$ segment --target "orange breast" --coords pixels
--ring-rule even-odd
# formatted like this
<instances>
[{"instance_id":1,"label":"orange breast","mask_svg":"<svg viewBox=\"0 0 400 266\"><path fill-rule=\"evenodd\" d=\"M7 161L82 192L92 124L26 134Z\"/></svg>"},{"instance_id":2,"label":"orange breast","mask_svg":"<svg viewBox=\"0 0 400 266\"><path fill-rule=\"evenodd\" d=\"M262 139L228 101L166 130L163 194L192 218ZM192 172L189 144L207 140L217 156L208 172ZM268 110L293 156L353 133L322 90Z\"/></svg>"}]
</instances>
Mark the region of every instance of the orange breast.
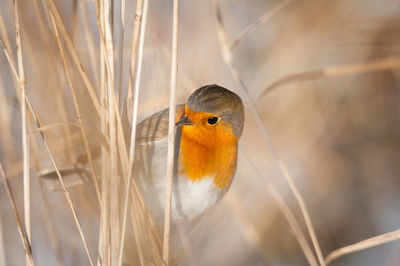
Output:
<instances>
[{"instance_id":1,"label":"orange breast","mask_svg":"<svg viewBox=\"0 0 400 266\"><path fill-rule=\"evenodd\" d=\"M190 113L186 112L186 115L197 124L183 127L180 145L180 151L179 160L180 164L179 173L184 174L194 182L210 176L214 176L214 183L217 187L222 188L229 186L233 175L236 169L237 153L237 137L233 134L230 126L226 123L222 121L217 125L210 127L202 123L204 117L210 114L200 113Z\"/></svg>"}]
</instances>

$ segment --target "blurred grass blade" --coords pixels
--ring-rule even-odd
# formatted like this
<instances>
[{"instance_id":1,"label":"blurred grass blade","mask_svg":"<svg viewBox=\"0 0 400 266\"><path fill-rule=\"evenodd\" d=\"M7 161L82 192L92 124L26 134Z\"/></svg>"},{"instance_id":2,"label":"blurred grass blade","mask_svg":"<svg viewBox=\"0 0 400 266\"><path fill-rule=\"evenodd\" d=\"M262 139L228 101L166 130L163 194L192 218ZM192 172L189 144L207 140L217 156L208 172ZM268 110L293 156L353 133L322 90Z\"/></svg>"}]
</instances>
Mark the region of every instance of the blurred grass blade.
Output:
<instances>
[{"instance_id":1,"label":"blurred grass blade","mask_svg":"<svg viewBox=\"0 0 400 266\"><path fill-rule=\"evenodd\" d=\"M256 119L257 123L263 134L264 139L270 148L276 161L277 161L281 171L288 183L290 188L295 196L303 215L311 239L320 265L324 265L323 255L309 214L303 198L296 186L291 175L288 170L285 164L281 159L277 151L265 126L262 121L260 113L248 92L247 88L243 81L238 74L237 70L234 68L232 63L233 57L232 52L228 44L221 11L217 0L213 0L216 19L218 38L222 55L225 63L235 79L240 84L253 115Z\"/></svg>"},{"instance_id":2,"label":"blurred grass blade","mask_svg":"<svg viewBox=\"0 0 400 266\"><path fill-rule=\"evenodd\" d=\"M24 247L25 252L29 262L32 266L34 265L31 252L31 246L28 238L23 228L23 226L19 215L17 209L14 197L7 178L3 167L1 161L0 164L0 174L2 177L4 183L8 198L9 198L10 202L16 222L21 241Z\"/></svg>"},{"instance_id":3,"label":"blurred grass blade","mask_svg":"<svg viewBox=\"0 0 400 266\"><path fill-rule=\"evenodd\" d=\"M261 94L258 98L259 100L272 91L282 86L295 82L331 77L346 75L352 75L373 72L392 70L400 68L400 58L396 57L389 57L368 62L364 62L360 63L337 66L328 66L320 69L302 72L289 75L279 79L267 87Z\"/></svg>"},{"instance_id":4,"label":"blurred grass blade","mask_svg":"<svg viewBox=\"0 0 400 266\"><path fill-rule=\"evenodd\" d=\"M351 245L340 248L329 253L325 260L325 264L329 264L334 260L344 255L349 254L370 248L394 241L400 240L400 229L394 231L376 236L359 242Z\"/></svg>"},{"instance_id":5,"label":"blurred grass blade","mask_svg":"<svg viewBox=\"0 0 400 266\"><path fill-rule=\"evenodd\" d=\"M279 12L291 2L293 0L285 0L281 1L272 8L268 10L254 22L250 25L244 30L238 36L230 45L230 49L232 49L242 40L250 33L254 31L260 25L268 21L268 20Z\"/></svg>"}]
</instances>

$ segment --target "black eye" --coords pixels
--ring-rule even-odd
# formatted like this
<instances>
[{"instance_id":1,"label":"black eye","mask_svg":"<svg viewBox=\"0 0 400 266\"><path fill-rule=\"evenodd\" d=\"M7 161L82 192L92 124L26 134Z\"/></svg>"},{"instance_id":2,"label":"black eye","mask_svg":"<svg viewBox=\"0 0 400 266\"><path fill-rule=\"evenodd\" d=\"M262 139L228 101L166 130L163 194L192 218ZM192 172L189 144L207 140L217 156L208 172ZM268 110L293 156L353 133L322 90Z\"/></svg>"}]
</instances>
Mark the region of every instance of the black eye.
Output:
<instances>
[{"instance_id":1,"label":"black eye","mask_svg":"<svg viewBox=\"0 0 400 266\"><path fill-rule=\"evenodd\" d=\"M213 125L217 123L219 119L217 118L219 117L210 117L209 119L208 117L207 123L211 125Z\"/></svg>"}]
</instances>

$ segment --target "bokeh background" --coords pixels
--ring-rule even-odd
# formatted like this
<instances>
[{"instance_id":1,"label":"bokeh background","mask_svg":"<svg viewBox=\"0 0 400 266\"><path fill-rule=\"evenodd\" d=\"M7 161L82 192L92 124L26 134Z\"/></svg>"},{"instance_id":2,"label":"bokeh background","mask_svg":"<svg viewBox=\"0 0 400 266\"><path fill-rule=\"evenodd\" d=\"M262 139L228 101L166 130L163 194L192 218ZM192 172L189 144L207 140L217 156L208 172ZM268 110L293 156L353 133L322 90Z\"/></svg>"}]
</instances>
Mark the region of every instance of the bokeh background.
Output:
<instances>
[{"instance_id":1,"label":"bokeh background","mask_svg":"<svg viewBox=\"0 0 400 266\"><path fill-rule=\"evenodd\" d=\"M171 244L174 263L181 265L309 265L292 230L269 190L272 185L287 204L310 243L299 205L281 172L269 142L287 167L307 206L324 256L336 249L400 228L400 73L398 69L400 56L400 0L341 0L333 1L291 0L223 0L217 1L223 20L224 29L229 43L261 16L278 6L282 7L231 48L231 65L223 61L214 1L180 1L178 102L184 102L193 90L203 85L216 83L232 90L242 96L246 107L246 123L240 146L238 170L230 190L220 203L196 219L173 227ZM77 118L45 0L19 0L21 32L27 95L43 126L76 121ZM31 138L31 172L32 244L35 265L90 265L63 193L58 190L57 179L39 174L52 169L48 154L31 119L28 125ZM143 70L139 104L139 119L168 106L171 50L172 1L151 0L149 4L148 22L145 38ZM23 202L21 120L17 88L4 52L0 56L0 158L16 200L19 213L23 219ZM56 5L98 96L101 78L100 41L96 23L95 1L57 0ZM115 90L120 100L121 111L127 92L135 1L127 1L126 6L124 38L121 42L120 1L114 0L114 57L116 80ZM99 208L92 182L80 179L80 184L71 186L70 190L93 257L97 259L99 236ZM0 265L24 265L25 253L18 235L17 226L2 182L0 186ZM60 167L71 167L84 151L79 128L54 126L45 132ZM335 260L329 265L400 265L399 242L393 242L349 254ZM95 131L100 131L100 123L84 84L71 60L71 54L66 54L81 108L83 123ZM16 58L13 6L11 1L0 1L1 24L1 38ZM334 75L312 75L305 78L293 78L279 84L265 94L266 89L278 81L296 74L336 67L340 71L351 65L361 66L359 73L339 71ZM383 69L362 69L368 63L392 58L397 63ZM271 138L265 138L251 108L253 102ZM100 142L95 133L89 135L90 147L97 148ZM240 79L242 84L231 73L232 68Z\"/></svg>"}]
</instances>

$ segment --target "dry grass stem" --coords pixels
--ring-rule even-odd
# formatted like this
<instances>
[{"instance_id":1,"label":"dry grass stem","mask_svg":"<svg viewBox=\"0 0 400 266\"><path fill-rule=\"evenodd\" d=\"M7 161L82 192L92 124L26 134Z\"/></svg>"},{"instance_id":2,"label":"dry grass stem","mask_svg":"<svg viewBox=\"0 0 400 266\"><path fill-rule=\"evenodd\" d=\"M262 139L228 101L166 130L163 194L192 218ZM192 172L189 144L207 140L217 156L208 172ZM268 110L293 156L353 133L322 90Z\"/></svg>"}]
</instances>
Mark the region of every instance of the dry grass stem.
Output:
<instances>
[{"instance_id":1,"label":"dry grass stem","mask_svg":"<svg viewBox=\"0 0 400 266\"><path fill-rule=\"evenodd\" d=\"M25 86L26 82L25 78L23 58L22 50L21 33L20 28L18 2L15 0L13 2L14 16L14 20L16 43L17 52L18 70L18 74L20 82L21 92L21 97L20 108L21 112L22 134L23 158L23 184L24 206L24 214L25 230L28 241L32 248L31 227L31 197L30 162L29 143L29 139L27 131L27 122L26 99L26 90ZM28 255L26 257L26 265L30 265L30 259Z\"/></svg>"},{"instance_id":2,"label":"dry grass stem","mask_svg":"<svg viewBox=\"0 0 400 266\"><path fill-rule=\"evenodd\" d=\"M10 144L4 147L3 153L7 154L8 158L12 160L13 159L17 158L17 152L16 152L19 148L14 144L12 132L11 130L2 130L1 139L2 143L7 143ZM5 87L2 82L0 85L0 104L1 108L0 112L2 115L3 119L2 123L9 129L8 125L10 125L12 120L13 120L12 111L8 109L7 103L7 99L5 91ZM0 39L5 42L7 48L11 47L9 38L8 38L6 26L1 12L0 13ZM15 64L14 60L12 57L12 52L8 51L11 57L11 61Z\"/></svg>"},{"instance_id":3,"label":"dry grass stem","mask_svg":"<svg viewBox=\"0 0 400 266\"><path fill-rule=\"evenodd\" d=\"M7 178L3 167L1 161L0 163L0 175L2 176L6 191L7 195L9 199L17 225L18 230L22 244L23 244L26 255L28 259L29 265L33 266L34 264L32 257L31 250L31 248L29 240L25 232L19 215L17 209L14 197Z\"/></svg>"},{"instance_id":4,"label":"dry grass stem","mask_svg":"<svg viewBox=\"0 0 400 266\"><path fill-rule=\"evenodd\" d=\"M338 66L325 67L325 68L297 73L286 76L277 80L267 87L261 94L258 98L259 100L268 93L277 88L290 83L295 82L307 80L313 80L321 78L333 77L337 76L346 75L362 74L363 73L383 71L391 70L400 68L400 58L396 57L388 57L390 58L385 58L368 62L353 64Z\"/></svg>"},{"instance_id":5,"label":"dry grass stem","mask_svg":"<svg viewBox=\"0 0 400 266\"><path fill-rule=\"evenodd\" d=\"M102 167L101 171L102 175L102 197L100 215L99 249L98 266L107 266L111 265L110 248L110 198L109 191L110 177L109 160L109 152L107 155L104 148L102 148L102 158L101 156ZM96 21L100 38L100 69L101 111L100 115L101 125L101 132L108 137L107 113L106 101L107 103L106 78L106 62L104 37L101 30L104 28L104 13L102 12L103 6L103 1L95 0L96 12Z\"/></svg>"},{"instance_id":6,"label":"dry grass stem","mask_svg":"<svg viewBox=\"0 0 400 266\"><path fill-rule=\"evenodd\" d=\"M6 265L6 259L7 261L6 255L4 239L4 227L3 222L1 216L0 219L0 241L1 239L0 246L0 265Z\"/></svg>"},{"instance_id":7,"label":"dry grass stem","mask_svg":"<svg viewBox=\"0 0 400 266\"><path fill-rule=\"evenodd\" d=\"M400 1L388 1L375 12L374 0L366 1L364 9L346 1L319 3L297 2L290 0L259 2L246 6L234 0L225 11L222 1L213 0L211 10L194 1L187 3L195 9L193 14L180 8L183 2L174 0L167 6L147 0L104 0L82 1L36 0L32 1L10 0L0 4L0 50L5 56L0 82L0 179L4 182L7 213L0 220L0 264L20 264L32 266L40 261L46 264L102 266L200 264L286 264L295 261L314 266L325 266L337 260L372 264L360 251L400 240L400 229L374 236L355 237L372 228L397 218L395 208L387 203L396 197L394 168L386 169L398 154L396 118L399 114L396 101L400 64L395 31L398 25L394 8ZM217 83L233 83L246 106L246 131L241 140L239 158L247 160L246 169L239 165L238 172L250 178L234 183L218 208L172 229L172 220L176 125L176 102L178 82L178 60L186 69L179 69L179 84L189 89L208 78L218 78ZM156 225L140 190L135 175L157 174L160 169L139 166L136 127L138 120L166 102L160 93L169 75L170 81L168 144L165 174L166 185L161 204L164 208L163 224ZM287 156L301 157L302 170L313 180L320 205L331 208L329 223L340 234L354 228L348 238L357 239L346 246L335 246L331 239L323 237L323 210L309 209L314 200L297 186L301 180L292 175ZM260 99L277 89L310 83L315 87L353 86L347 93L334 90L328 95L313 91L288 91L268 108L268 122ZM372 218L365 228L358 228L355 219L334 219L343 214L343 204L351 202L354 209L365 204L373 211L357 213L361 219ZM389 255L373 258L382 264L397 264L398 254L388 246ZM261 93L256 95L244 77L250 78L253 84L264 84ZM269 177L277 175L289 194L285 195ZM216 37L223 62L213 56ZM268 78L277 74L282 69L291 70L268 83ZM234 35L229 36L229 29L243 24ZM272 132L287 132L279 136L279 148ZM343 198L338 201L332 197L338 190ZM159 152L151 147L142 156ZM376 170L382 180L376 189ZM230 236L227 244L215 239ZM256 75L274 68L269 76ZM318 236L313 224L319 218ZM385 219L377 212L383 205ZM351 10L351 20L342 19ZM168 29L167 21L172 21L172 33ZM139 110L141 98L148 99ZM181 29L179 19L186 17ZM364 186L352 189L360 181ZM264 212L273 204L268 216ZM224 17L225 12L230 12L230 19ZM148 11L150 3L157 8ZM261 165L272 159L273 164ZM266 148L260 151L260 141ZM218 36L209 33L215 29ZM192 46L181 47L186 42Z\"/></svg>"},{"instance_id":8,"label":"dry grass stem","mask_svg":"<svg viewBox=\"0 0 400 266\"><path fill-rule=\"evenodd\" d=\"M128 85L127 94L125 102L125 112L124 114L128 117L132 117L133 110L131 110L132 106L133 90L132 86L133 80L135 76L136 70L136 66L139 41L139 33L142 22L143 8L142 9L143 4L143 0L138 0L136 3L136 10L134 23L133 28L133 33L132 48L130 67L128 81Z\"/></svg>"},{"instance_id":9,"label":"dry grass stem","mask_svg":"<svg viewBox=\"0 0 400 266\"><path fill-rule=\"evenodd\" d=\"M53 16L59 30L72 57L72 59L81 76L82 79L87 89L93 104L95 108L97 113L100 114L100 104L96 94L95 90L81 61L72 41L66 28L59 12L53 0L46 0L47 7L50 12Z\"/></svg>"},{"instance_id":10,"label":"dry grass stem","mask_svg":"<svg viewBox=\"0 0 400 266\"><path fill-rule=\"evenodd\" d=\"M133 39L133 42L139 39L138 48L136 51L135 49L135 42L132 47L132 54L133 52L132 58L137 58L137 62L133 63L135 65L134 70L134 99L132 108L131 129L131 134L129 154L129 160L128 165L129 169L125 186L125 195L123 207L122 229L121 238L119 260L118 265L122 266L122 258L124 250L125 234L127 218L129 199L129 193L131 188L132 176L134 164L135 141L136 139L136 129L138 108L139 92L140 86L142 65L143 55L144 39L146 27L148 4L149 0L145 0L143 6L138 4L137 7L141 9L136 10L136 17L140 17L140 24L139 37ZM143 266L144 262L143 255L141 249L138 249L139 256L140 262ZM140 244L138 238L138 232L134 232L136 239L136 244L139 248ZM137 230L137 227L133 228Z\"/></svg>"},{"instance_id":11,"label":"dry grass stem","mask_svg":"<svg viewBox=\"0 0 400 266\"><path fill-rule=\"evenodd\" d=\"M317 266L318 264L314 255L313 251L310 246L305 236L304 235L302 230L293 213L282 197L274 187L270 185L266 185L268 190L273 197L276 203L284 215L290 226L294 235L300 246L310 266Z\"/></svg>"},{"instance_id":12,"label":"dry grass stem","mask_svg":"<svg viewBox=\"0 0 400 266\"><path fill-rule=\"evenodd\" d=\"M50 148L50 146L43 132L40 132L41 137L52 164L56 172L67 200L69 206L72 212L74 220L76 224L84 246L86 252L88 256L89 261L92 266L94 266L92 258L89 251L85 237L83 233L81 225L79 220L69 191L64 182L57 165L55 159L54 155ZM2 47L7 59L11 70L14 75L14 77L17 81L17 85L19 86L20 92L22 91L21 82L18 75L14 65L11 64L10 57L7 50L2 41L0 41ZM28 97L26 97L26 103L32 117L37 128L42 127L33 109Z\"/></svg>"},{"instance_id":13,"label":"dry grass stem","mask_svg":"<svg viewBox=\"0 0 400 266\"><path fill-rule=\"evenodd\" d=\"M82 230L82 227L77 215L75 206L74 205L69 191L65 184L57 165L55 159L54 155L51 150L48 142L44 135L44 134L41 133L42 139L45 145L46 149L47 152L49 156L53 166L54 167L62 187L64 193L67 199L67 201L73 215L74 220L76 224L86 252L91 266L94 266L93 260L88 247L86 239ZM35 117L33 112L32 111L32 116L34 116ZM38 120L35 119L37 122L38 124Z\"/></svg>"},{"instance_id":14,"label":"dry grass stem","mask_svg":"<svg viewBox=\"0 0 400 266\"><path fill-rule=\"evenodd\" d=\"M91 51L95 51L98 49L96 48L94 39L93 32L90 27L91 27L89 19L89 15L85 14L89 14L87 8L88 2L86 1L78 1L81 7L82 19L83 23L83 27L86 31L84 35L87 43L88 49ZM97 64L97 53L93 52L91 52L90 54L89 52L90 62L90 69L93 71L94 75L94 82L98 88L100 84L99 80L99 76Z\"/></svg>"},{"instance_id":15,"label":"dry grass stem","mask_svg":"<svg viewBox=\"0 0 400 266\"><path fill-rule=\"evenodd\" d=\"M109 146L106 139L103 134L102 134L97 130L94 128L88 127L82 124L74 122L64 122L60 123L57 123L45 125L46 126L37 127L34 129L30 131L34 133L48 131L56 128L69 126L74 127L76 127L80 129L84 129L86 133L88 133L93 136L97 138L97 139L107 151L108 153L109 147Z\"/></svg>"},{"instance_id":16,"label":"dry grass stem","mask_svg":"<svg viewBox=\"0 0 400 266\"><path fill-rule=\"evenodd\" d=\"M230 44L230 49L232 49L242 40L250 33L254 31L260 25L261 25L266 22L272 17L279 12L291 2L293 0L283 0L285 1L280 1L276 6L271 9L270 9L261 16L253 23L240 33L236 39Z\"/></svg>"},{"instance_id":17,"label":"dry grass stem","mask_svg":"<svg viewBox=\"0 0 400 266\"><path fill-rule=\"evenodd\" d=\"M6 26L3 18L2 13L0 13L0 25L1 39L4 40L4 46L8 49L10 49L11 46L9 38L8 38ZM11 59L10 57L12 63L15 64L14 59L12 55L11 51L8 51L10 55Z\"/></svg>"},{"instance_id":18,"label":"dry grass stem","mask_svg":"<svg viewBox=\"0 0 400 266\"><path fill-rule=\"evenodd\" d=\"M120 226L119 203L119 193L120 177L118 173L118 157L117 142L116 119L116 115L115 113L118 108L115 103L116 103L114 80L114 49L112 27L112 2L108 0L102 0L103 28L98 30L102 32L101 36L104 36L105 52L104 56L105 56L107 84L107 95L108 127L109 132L108 136L109 140L110 154L109 160L110 176L109 188L104 188L110 190L110 226L112 230L110 245L111 259L111 265L115 265L118 263L120 238Z\"/></svg>"},{"instance_id":19,"label":"dry grass stem","mask_svg":"<svg viewBox=\"0 0 400 266\"><path fill-rule=\"evenodd\" d=\"M92 179L96 192L99 204L101 203L99 183L97 177L92 156L90 150L88 139L86 132L83 126L83 122L81 113L80 108L76 94L75 88L73 84L71 74L68 67L63 47L60 38L56 23L52 14L50 14L54 29L58 46L63 64L64 69L67 79L70 90L72 95L74 107L76 112L78 124L81 125L80 127L83 141L86 153L88 157L89 164L91 172Z\"/></svg>"},{"instance_id":20,"label":"dry grass stem","mask_svg":"<svg viewBox=\"0 0 400 266\"><path fill-rule=\"evenodd\" d=\"M43 49L47 51L52 50L51 44L53 35L48 33L48 28L46 28L43 16L38 5L38 0L32 1L32 3L34 8L35 18L38 23L40 31L40 35L43 40ZM68 148L65 149L64 153L68 161L75 157L75 152L71 138L72 133L69 128L63 128L64 132L63 138L65 139L65 143ZM67 109L66 104L63 97L61 93L56 93L54 99L54 100L59 108L57 108L57 113L62 121L68 121ZM49 81L53 79L58 80L58 76L56 71L58 62L56 57L54 53L49 53L49 70L51 71L48 75L52 77ZM48 12L45 12L46 20L50 26L51 22L49 17ZM35 53L31 46L26 47L32 49L27 50L27 54ZM44 7L45 5L42 0L41 2ZM35 141L35 137L30 140ZM35 144L31 144L31 148Z\"/></svg>"},{"instance_id":21,"label":"dry grass stem","mask_svg":"<svg viewBox=\"0 0 400 266\"><path fill-rule=\"evenodd\" d=\"M56 220L52 211L47 193L43 180L40 180L39 183L44 205L44 214L43 219L42 219L49 237L49 241L53 251L54 251L55 255L58 265L63 266L64 264L64 258L60 242L60 237L56 229Z\"/></svg>"},{"instance_id":22,"label":"dry grass stem","mask_svg":"<svg viewBox=\"0 0 400 266\"><path fill-rule=\"evenodd\" d=\"M126 0L121 0L120 5L121 5L120 10L120 17L121 15L120 22L120 28L119 49L119 54L118 52L119 60L118 70L119 76L117 82L118 82L117 87L118 91L117 96L118 94L118 107L121 99L120 98L122 94L122 88L123 68L124 55L125 29L125 18Z\"/></svg>"},{"instance_id":23,"label":"dry grass stem","mask_svg":"<svg viewBox=\"0 0 400 266\"><path fill-rule=\"evenodd\" d=\"M176 105L176 92L178 73L178 32L179 10L179 0L173 0L173 16L172 39L172 50L171 67L170 92L169 115L168 147L167 164L167 174L165 206L164 223L163 252L163 260L166 265L169 265L169 242L170 234L171 212L172 190L173 175L174 163L174 154L175 134L176 130L175 127Z\"/></svg>"},{"instance_id":24,"label":"dry grass stem","mask_svg":"<svg viewBox=\"0 0 400 266\"><path fill-rule=\"evenodd\" d=\"M265 184L268 191L274 199L277 205L286 219L289 225L305 256L310 266L314 266L318 265L316 258L300 226L293 213L288 206L285 201L272 184L266 181L263 175L252 161L245 151L241 150L241 154L244 156L251 167L256 173L257 175Z\"/></svg>"},{"instance_id":25,"label":"dry grass stem","mask_svg":"<svg viewBox=\"0 0 400 266\"><path fill-rule=\"evenodd\" d=\"M354 244L340 248L329 253L324 262L328 265L329 264L334 260L344 255L352 253L363 250L380 245L390 242L398 240L400 240L400 230L396 230L391 232L383 234L370 238L364 240Z\"/></svg>"},{"instance_id":26,"label":"dry grass stem","mask_svg":"<svg viewBox=\"0 0 400 266\"><path fill-rule=\"evenodd\" d=\"M294 182L292 177L287 168L285 163L277 157L276 159L285 178L288 183L290 188L295 196L296 199L299 205L309 233L312 242L320 265L325 265L324 261L323 260L323 256L316 234L314 228L312 224L311 218L309 214L303 198L300 192Z\"/></svg>"},{"instance_id":27,"label":"dry grass stem","mask_svg":"<svg viewBox=\"0 0 400 266\"><path fill-rule=\"evenodd\" d=\"M288 183L299 205L306 223L309 234L319 261L320 265L324 265L324 262L322 252L316 236L314 228L312 224L311 219L303 199L294 183L292 178L284 162L280 158L278 153L265 126L262 121L261 116L248 92L247 88L239 76L236 69L233 67L232 60L233 57L232 52L227 42L226 33L223 22L221 11L217 2L217 0L214 0L214 4L217 23L217 31L220 43L221 52L225 63L229 69L236 81L240 84L253 115L257 123L263 134L264 139L269 146L275 159L278 163L281 171Z\"/></svg>"}]
</instances>

